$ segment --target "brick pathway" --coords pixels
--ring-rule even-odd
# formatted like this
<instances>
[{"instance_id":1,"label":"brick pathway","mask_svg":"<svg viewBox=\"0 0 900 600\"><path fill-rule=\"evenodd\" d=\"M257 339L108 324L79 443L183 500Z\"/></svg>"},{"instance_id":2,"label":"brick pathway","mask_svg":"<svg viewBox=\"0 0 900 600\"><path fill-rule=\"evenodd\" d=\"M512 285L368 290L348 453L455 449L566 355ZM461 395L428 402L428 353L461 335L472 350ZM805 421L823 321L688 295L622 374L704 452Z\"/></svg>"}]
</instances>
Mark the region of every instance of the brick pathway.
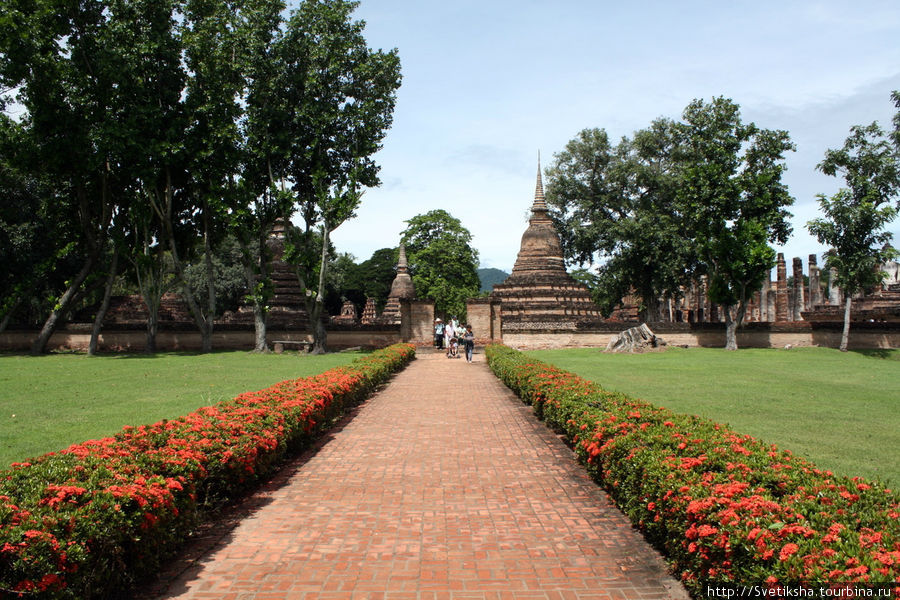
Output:
<instances>
[{"instance_id":1,"label":"brick pathway","mask_svg":"<svg viewBox=\"0 0 900 600\"><path fill-rule=\"evenodd\" d=\"M426 350L382 391L359 408L353 418L326 436L315 449L288 465L274 480L239 508L236 518L187 551L155 585L149 597L206 600L413 600L596 600L689 598L678 582L666 575L664 563L576 463L571 451L490 373L480 353L472 365Z\"/></svg>"}]
</instances>

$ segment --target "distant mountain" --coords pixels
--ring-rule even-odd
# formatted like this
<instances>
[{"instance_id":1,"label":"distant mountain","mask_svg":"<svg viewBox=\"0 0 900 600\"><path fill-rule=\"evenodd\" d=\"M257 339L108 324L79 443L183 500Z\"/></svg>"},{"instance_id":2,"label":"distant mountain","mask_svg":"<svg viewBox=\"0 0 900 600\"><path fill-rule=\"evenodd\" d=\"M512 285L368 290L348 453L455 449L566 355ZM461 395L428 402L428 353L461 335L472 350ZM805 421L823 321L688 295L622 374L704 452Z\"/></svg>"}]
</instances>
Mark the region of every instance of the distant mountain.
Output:
<instances>
[{"instance_id":1,"label":"distant mountain","mask_svg":"<svg viewBox=\"0 0 900 600\"><path fill-rule=\"evenodd\" d=\"M509 273L499 269L493 268L479 268L477 272L480 279L482 292L488 291L492 291L494 285L501 283L509 276Z\"/></svg>"}]
</instances>

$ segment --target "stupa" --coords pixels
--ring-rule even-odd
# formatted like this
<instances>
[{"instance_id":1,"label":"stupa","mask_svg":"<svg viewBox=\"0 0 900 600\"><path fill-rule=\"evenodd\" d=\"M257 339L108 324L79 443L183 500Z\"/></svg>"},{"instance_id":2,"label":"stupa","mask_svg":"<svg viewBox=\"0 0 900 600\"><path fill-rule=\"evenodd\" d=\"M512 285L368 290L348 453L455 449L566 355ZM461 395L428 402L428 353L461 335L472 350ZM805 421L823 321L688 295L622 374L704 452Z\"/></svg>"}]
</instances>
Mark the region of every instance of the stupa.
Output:
<instances>
[{"instance_id":1,"label":"stupa","mask_svg":"<svg viewBox=\"0 0 900 600\"><path fill-rule=\"evenodd\" d=\"M377 322L388 324L401 324L401 300L413 300L415 297L415 290L413 282L409 272L405 246L401 243L399 250L399 255L397 269L397 273L394 279L384 309Z\"/></svg>"},{"instance_id":2,"label":"stupa","mask_svg":"<svg viewBox=\"0 0 900 600\"><path fill-rule=\"evenodd\" d=\"M377 318L376 307L374 298L368 297L365 304L360 322L363 325L370 325L376 322Z\"/></svg>"},{"instance_id":3,"label":"stupa","mask_svg":"<svg viewBox=\"0 0 900 600\"><path fill-rule=\"evenodd\" d=\"M306 311L303 291L293 267L284 261L285 247L285 241L289 224L286 220L280 218L276 222L268 239L269 248L273 256L270 275L274 289L274 295L269 301L268 326L275 328L308 329L309 320Z\"/></svg>"},{"instance_id":4,"label":"stupa","mask_svg":"<svg viewBox=\"0 0 900 600\"><path fill-rule=\"evenodd\" d=\"M537 180L529 225L521 239L521 245L511 275L501 284L494 285L491 298L500 302L504 330L564 329L573 330L590 323L602 321L599 309L593 301L589 290L567 273L559 235L549 215L542 184L540 160L538 160Z\"/></svg>"}]
</instances>

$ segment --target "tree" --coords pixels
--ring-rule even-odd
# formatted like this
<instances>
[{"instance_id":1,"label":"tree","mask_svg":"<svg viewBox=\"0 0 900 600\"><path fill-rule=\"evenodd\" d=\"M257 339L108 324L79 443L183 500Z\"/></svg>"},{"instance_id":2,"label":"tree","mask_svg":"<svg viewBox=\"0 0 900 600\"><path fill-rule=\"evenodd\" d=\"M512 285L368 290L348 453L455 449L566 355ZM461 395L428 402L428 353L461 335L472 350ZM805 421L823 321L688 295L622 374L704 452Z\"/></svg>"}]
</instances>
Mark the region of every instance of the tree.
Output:
<instances>
[{"instance_id":1,"label":"tree","mask_svg":"<svg viewBox=\"0 0 900 600\"><path fill-rule=\"evenodd\" d=\"M248 17L240 33L242 51L238 55L243 65L247 84L244 115L241 124L241 140L239 148L242 164L241 177L237 190L236 202L229 216L229 228L240 244L245 276L249 292L246 298L253 308L255 335L254 352L267 352L267 320L269 300L274 296L274 285L271 278L271 253L268 241L278 221L288 224L294 198L285 188L286 156L290 141L285 135L283 124L287 118L289 108L281 103L277 81L279 63L274 42L283 20L281 16L283 3L266 0L247 0Z\"/></svg>"},{"instance_id":2,"label":"tree","mask_svg":"<svg viewBox=\"0 0 900 600\"><path fill-rule=\"evenodd\" d=\"M636 132L632 139L624 138L614 147L602 129L584 130L559 153L548 173L547 201L555 208L553 214L567 258L582 264L599 262L597 277L589 278L594 299L607 316L622 302L622 298L634 291L643 299L641 318L648 321L659 318L658 298L676 296L692 262L690 247L675 213L674 201L676 186L671 155L675 144L674 125L670 120L658 119L648 129Z\"/></svg>"},{"instance_id":3,"label":"tree","mask_svg":"<svg viewBox=\"0 0 900 600\"><path fill-rule=\"evenodd\" d=\"M480 283L477 272L478 264L478 252L471 247L472 236L460 221L445 211L438 209L405 221L408 225L400 237L406 248L411 276L418 296L433 299L435 303L435 313L447 316L455 316L464 320L466 312L466 300L479 295Z\"/></svg>"},{"instance_id":4,"label":"tree","mask_svg":"<svg viewBox=\"0 0 900 600\"><path fill-rule=\"evenodd\" d=\"M847 351L849 343L850 321L853 296L857 293L872 290L882 279L884 275L879 266L897 255L896 251L887 245L892 235L881 230L896 217L898 211L891 203L900 191L900 162L887 136L876 122L868 126L854 126L842 149L826 151L825 158L816 168L831 176L842 174L847 186L830 197L819 194L819 203L825 216L807 223L810 233L830 248L825 252L826 267L836 269L836 282L845 294L844 322L840 350Z\"/></svg>"},{"instance_id":5,"label":"tree","mask_svg":"<svg viewBox=\"0 0 900 600\"><path fill-rule=\"evenodd\" d=\"M682 226L693 241L698 255L698 272L709 277L709 300L723 306L726 320L726 350L737 350L736 330L742 323L749 294L758 289L775 264L775 253L768 243L785 243L790 233L787 209L794 201L781 179L784 169L784 152L795 149L786 131L761 129L752 123L746 125L741 122L738 104L720 97L707 104L698 99L689 104L677 126L678 144L675 157L678 165L677 204Z\"/></svg>"},{"instance_id":6,"label":"tree","mask_svg":"<svg viewBox=\"0 0 900 600\"><path fill-rule=\"evenodd\" d=\"M273 154L284 159L273 165L273 181L290 182L295 211L303 225L290 239L288 256L296 264L299 283L305 291L306 306L314 340L313 353L326 352L326 334L323 322L330 233L354 215L364 188L379 185L378 167L372 158L391 124L397 89L400 84L400 64L397 52L370 51L362 34L364 22L351 20L351 14L359 3L342 0L307 0L291 15L275 47L278 67L274 81L278 110L284 117Z\"/></svg>"},{"instance_id":7,"label":"tree","mask_svg":"<svg viewBox=\"0 0 900 600\"><path fill-rule=\"evenodd\" d=\"M385 305L392 283L396 275L396 267L398 260L398 248L383 248L373 252L372 256L349 270L343 284L342 291L344 295L356 305L360 315L368 298L374 298L377 310L382 310Z\"/></svg>"},{"instance_id":8,"label":"tree","mask_svg":"<svg viewBox=\"0 0 900 600\"><path fill-rule=\"evenodd\" d=\"M12 0L4 6L5 25L0 32L0 87L17 90L17 100L24 109L20 132L24 142L32 149L32 176L40 167L41 176L53 180L61 216L73 224L75 251L81 259L81 266L66 282L32 347L32 353L41 353L58 324L66 318L103 253L108 230L124 180L119 166L123 149L128 137L115 117L128 111L117 105L116 85L124 62L120 54L128 54L107 35L110 13L98 2L79 0L69 3L64 11L49 1L28 2Z\"/></svg>"},{"instance_id":9,"label":"tree","mask_svg":"<svg viewBox=\"0 0 900 600\"><path fill-rule=\"evenodd\" d=\"M27 147L27 140L20 125L0 113L0 198L4 198L0 205L0 264L4 265L0 273L0 333L6 328L15 314L44 295L48 286L54 287L50 277L72 249L65 226L71 222L66 219L57 219L52 209L57 205L53 200L55 192L49 181L28 168L33 149Z\"/></svg>"},{"instance_id":10,"label":"tree","mask_svg":"<svg viewBox=\"0 0 900 600\"><path fill-rule=\"evenodd\" d=\"M900 156L900 91L893 91L891 97L897 109L898 109L893 118L894 129L891 135L896 151Z\"/></svg>"}]
</instances>

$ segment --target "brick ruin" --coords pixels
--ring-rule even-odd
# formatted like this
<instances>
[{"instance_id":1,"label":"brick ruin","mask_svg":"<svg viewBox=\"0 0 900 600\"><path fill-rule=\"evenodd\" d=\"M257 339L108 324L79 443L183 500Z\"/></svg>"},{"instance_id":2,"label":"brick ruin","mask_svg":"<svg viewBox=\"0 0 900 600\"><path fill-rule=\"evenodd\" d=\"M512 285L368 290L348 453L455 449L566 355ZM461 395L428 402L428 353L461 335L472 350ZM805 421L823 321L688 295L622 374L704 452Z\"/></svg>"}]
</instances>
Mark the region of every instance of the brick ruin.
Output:
<instances>
[{"instance_id":1,"label":"brick ruin","mask_svg":"<svg viewBox=\"0 0 900 600\"><path fill-rule=\"evenodd\" d=\"M489 299L495 313L499 310L503 331L520 331L541 329L570 330L589 326L602 320L599 309L593 301L587 287L573 279L566 270L559 236L549 214L544 195L539 161L535 193L528 227L522 236L520 248L511 275L501 284L495 285Z\"/></svg>"},{"instance_id":2,"label":"brick ruin","mask_svg":"<svg viewBox=\"0 0 900 600\"><path fill-rule=\"evenodd\" d=\"M468 321L472 324L479 342L502 341L523 347L604 346L610 333L620 331L625 323L637 322L639 298L624 298L623 307L604 320L588 289L567 273L560 240L545 202L539 163L530 217L511 275L486 297L472 299L467 302ZM772 333L797 330L803 337L790 342L794 344L833 345L829 332L843 320L842 295L831 276L820 271L816 255L809 255L805 272L800 258L792 259L790 284L785 257L778 253L774 280L770 277L750 299L745 318L750 334L763 337L749 343L764 346L782 343ZM368 334L362 345L385 345L399 340L430 343L435 304L429 300L417 300L404 248L401 244L396 276L382 315L377 314L374 298L368 298L361 317L351 303L345 303L340 315L329 318L329 345L335 335L348 337L344 345L357 345ZM695 330L696 336L684 340L691 345L720 345L711 332L725 319L722 310L707 299L707 281L702 278L683 288L678 300L661 300L659 314L650 320L657 327L668 327L666 337ZM304 338L309 327L301 289L293 268L283 260L286 223L277 223L269 242L273 253L272 274L275 289L268 318L268 328ZM900 324L900 263L891 262L881 266L887 277L878 289L853 301L852 320L874 329L872 341L861 342L872 347L895 347ZM147 309L139 296L115 298L104 325L108 330L133 330L146 327ZM164 295L159 314L160 325L171 330L191 331L194 325L186 306L176 294ZM252 308L245 306L218 319L217 330L253 331Z\"/></svg>"},{"instance_id":3,"label":"brick ruin","mask_svg":"<svg viewBox=\"0 0 900 600\"><path fill-rule=\"evenodd\" d=\"M387 324L395 324L399 325L401 322L401 301L413 301L416 296L414 285L408 269L408 263L404 245L401 243L399 251L399 255L397 267L397 273L392 284L389 292L387 301L380 317L376 317L376 321Z\"/></svg>"},{"instance_id":4,"label":"brick ruin","mask_svg":"<svg viewBox=\"0 0 900 600\"><path fill-rule=\"evenodd\" d=\"M833 274L824 279L815 254L809 255L805 274L802 260L798 257L793 258L791 266L791 278L789 283L787 266L783 253L778 253L774 280L766 280L758 291L753 294L748 304L745 319L745 323L842 322L844 317L843 292L836 284ZM855 295L850 319L855 322L869 322L900 323L900 263L892 261L879 267L886 275L882 284L870 293ZM724 321L724 315L720 307L710 303L706 294L706 278L701 279L682 289L683 295L677 300L662 301L658 322L715 323ZM629 297L623 308L614 313L613 320L637 321L637 300Z\"/></svg>"},{"instance_id":5,"label":"brick ruin","mask_svg":"<svg viewBox=\"0 0 900 600\"><path fill-rule=\"evenodd\" d=\"M274 293L268 304L267 326L273 329L292 329L304 331L309 327L309 321L305 307L303 292L293 268L284 261L286 226L284 220L278 220L267 241L273 257L270 275L273 283ZM148 310L141 296L137 295L113 296L104 321L104 327L144 327L148 318ZM186 303L177 293L168 293L163 296L159 312L159 323L169 328L193 328L193 320ZM254 320L252 307L244 305L236 311L226 311L216 322L216 326L253 327Z\"/></svg>"}]
</instances>

